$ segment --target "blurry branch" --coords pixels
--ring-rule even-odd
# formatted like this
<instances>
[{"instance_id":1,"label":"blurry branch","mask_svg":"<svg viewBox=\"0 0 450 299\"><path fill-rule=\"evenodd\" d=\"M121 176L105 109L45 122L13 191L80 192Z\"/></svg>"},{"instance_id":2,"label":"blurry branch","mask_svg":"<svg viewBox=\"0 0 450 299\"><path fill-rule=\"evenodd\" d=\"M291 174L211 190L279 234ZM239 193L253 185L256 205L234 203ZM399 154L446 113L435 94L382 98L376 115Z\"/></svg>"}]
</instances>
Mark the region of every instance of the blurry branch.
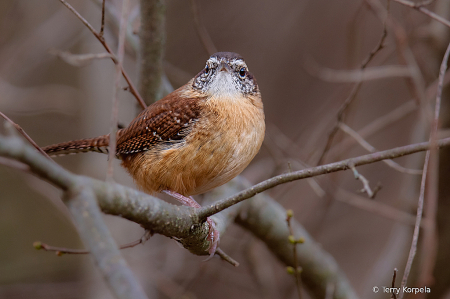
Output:
<instances>
[{"instance_id":1,"label":"blurry branch","mask_svg":"<svg viewBox=\"0 0 450 299\"><path fill-rule=\"evenodd\" d=\"M416 101L412 99L373 121L361 129L357 132L362 138L366 138L374 134L400 120L407 116L413 112L418 110L418 106ZM342 155L343 153L347 152L349 147L357 141L354 138L348 137L335 146L333 148L330 153L333 157ZM438 80L429 85L426 90L426 96L427 100L431 99L436 97L436 92L438 84ZM450 82L450 72L447 72L444 77L444 86Z\"/></svg>"},{"instance_id":2,"label":"blurry branch","mask_svg":"<svg viewBox=\"0 0 450 299\"><path fill-rule=\"evenodd\" d=\"M325 298L327 285L331 284L335 286L334 299L354 299L358 298L355 292L350 285L348 280L332 256L327 253L319 244L315 242L305 229L296 220L291 220L292 233L297 236L301 236L304 242L296 248L298 262L302 267L302 281L311 293L314 298ZM244 202L236 219L237 223L251 232L265 243L274 255L287 266L295 267L294 257L292 253L292 244L289 240L290 233L286 221L286 211L283 207L268 196L262 194Z\"/></svg>"},{"instance_id":3,"label":"blurry branch","mask_svg":"<svg viewBox=\"0 0 450 299\"><path fill-rule=\"evenodd\" d=\"M97 266L111 289L117 298L142 299L147 298L145 292L121 255L112 236L103 220L101 212L96 201L96 195L92 189L84 184L82 180L75 179L74 186L64 193L64 198L68 206L83 243L89 250L96 261Z\"/></svg>"},{"instance_id":4,"label":"blurry branch","mask_svg":"<svg viewBox=\"0 0 450 299\"><path fill-rule=\"evenodd\" d=\"M125 52L125 36L128 22L127 21L129 10L129 0L123 0L121 13L119 34L118 41L118 47L115 68L114 81L114 85L112 101L112 107L110 119L110 137L108 149L108 163L107 172L106 176L107 180L112 180L113 174L113 165L115 158L116 153L116 149L118 117L118 107L119 103L118 96L121 88L120 85L120 74L123 67L123 60ZM104 16L104 10L102 10L102 16Z\"/></svg>"},{"instance_id":5,"label":"blurry branch","mask_svg":"<svg viewBox=\"0 0 450 299\"><path fill-rule=\"evenodd\" d=\"M442 244L442 241L438 241L437 222L438 203L440 194L439 193L439 176L442 175L444 181L446 180L446 176L439 172L440 165L439 160L440 153L436 155L432 152L430 157L429 166L429 173L427 176L427 188L425 196L426 200L424 203L424 215L421 222L422 233L420 253L418 271L418 276L416 279L416 285L424 286L434 284L438 284L434 278L440 274L433 271L434 269L440 267L436 263L439 244ZM425 299L425 294L420 294L417 299ZM445 163L441 163L442 167L446 168Z\"/></svg>"},{"instance_id":6,"label":"blurry branch","mask_svg":"<svg viewBox=\"0 0 450 299\"><path fill-rule=\"evenodd\" d=\"M423 83L424 81L420 73L420 70L410 49L407 44L406 38L406 34L403 28L394 21L389 15L389 5L386 10L378 0L366 0L366 3L370 6L384 25L384 29L382 37L379 44L373 52L369 56L366 62L369 62L374 55L382 48L383 42L386 36L386 26L389 25L393 30L396 38L400 58L407 64L414 79L409 83L412 85L415 92L416 103L420 103L420 100L423 99L430 89L434 92L434 83L429 87L427 91L423 91ZM388 118L378 121L377 127L370 128L370 133L360 133L363 137L367 137L370 134L372 134L396 119L401 118L416 109L412 104L405 104L404 110L399 108L395 115L393 114ZM349 96L339 110L338 115L338 124L342 119L343 115L342 115L354 98L360 87L361 81L354 88ZM327 153L330 149L334 137L337 132L337 125L330 131L326 145L317 163L319 166L323 161ZM339 147L343 147L345 150L349 143L348 141L343 141ZM446 81L448 80L448 76L446 76Z\"/></svg>"},{"instance_id":7,"label":"blurry branch","mask_svg":"<svg viewBox=\"0 0 450 299\"><path fill-rule=\"evenodd\" d=\"M411 78L407 78L407 82L412 92L418 103L421 103L425 98L425 82L415 57L411 49L408 44L408 38L405 30L389 13L389 8L390 0L388 2L388 6L386 9L379 0L365 0L366 2L380 20L386 25L393 30L397 45L397 54L400 62L408 66L411 74Z\"/></svg>"},{"instance_id":8,"label":"blurry branch","mask_svg":"<svg viewBox=\"0 0 450 299\"><path fill-rule=\"evenodd\" d=\"M217 49L214 44L208 32L204 26L201 20L197 1L195 0L191 0L191 7L194 20L195 24L196 31L206 51L209 55L211 55L217 52Z\"/></svg>"},{"instance_id":9,"label":"blurry branch","mask_svg":"<svg viewBox=\"0 0 450 299\"><path fill-rule=\"evenodd\" d=\"M144 99L147 104L153 103L161 98L161 80L163 72L163 57L165 41L165 11L166 9L164 0L140 0L141 14L141 26L139 31L140 43L139 62L140 60L139 83L139 88Z\"/></svg>"},{"instance_id":10,"label":"blurry branch","mask_svg":"<svg viewBox=\"0 0 450 299\"><path fill-rule=\"evenodd\" d=\"M402 0L393 0L396 2L415 9L421 12L435 20L450 28L450 21L440 16L424 7L424 5L427 5L427 3L415 3L410 1Z\"/></svg>"},{"instance_id":11,"label":"blurry branch","mask_svg":"<svg viewBox=\"0 0 450 299\"><path fill-rule=\"evenodd\" d=\"M359 81L353 88L350 94L338 110L337 119L336 123L330 132L328 136L326 144L318 160L317 165L321 165L324 161L327 154L330 149L334 139L335 135L338 131L338 127L339 123L343 121L344 115L345 112L352 102L353 102L361 87L362 81ZM365 60L361 65L360 69L364 70L377 53L382 50L384 46L384 42L387 36L387 31L386 22L383 18L383 31L380 39L378 43ZM390 2L389 0L388 1L388 6Z\"/></svg>"},{"instance_id":12,"label":"blurry branch","mask_svg":"<svg viewBox=\"0 0 450 299\"><path fill-rule=\"evenodd\" d=\"M107 58L111 59L115 59L115 57L109 53L89 54L74 54L69 52L56 50L57 49L52 49L51 51L50 49L50 54L56 55L56 56L64 61L69 64L73 66L79 67L87 65L93 60L99 59L103 59Z\"/></svg>"},{"instance_id":13,"label":"blurry branch","mask_svg":"<svg viewBox=\"0 0 450 299\"><path fill-rule=\"evenodd\" d=\"M340 129L352 137L364 148L368 151L372 153L378 151L372 146L365 140L355 131L345 124L340 122L339 127ZM397 163L391 160L384 160L382 161L390 167L400 172L409 174L420 175L422 174L422 170L418 170L405 168L401 166Z\"/></svg>"},{"instance_id":14,"label":"blurry branch","mask_svg":"<svg viewBox=\"0 0 450 299\"><path fill-rule=\"evenodd\" d=\"M320 78L321 80L331 82L358 82L382 79L386 78L397 77L411 77L410 69L408 67L399 65L392 65L380 66L362 69L354 70L334 70L329 68L321 67L316 64L314 64L311 60L307 60L305 64L305 69L309 70L310 74L314 75Z\"/></svg>"},{"instance_id":15,"label":"blurry branch","mask_svg":"<svg viewBox=\"0 0 450 299\"><path fill-rule=\"evenodd\" d=\"M414 226L415 222L415 217L411 214L388 205L381 202L376 201L368 199L353 193L340 188L338 188L333 194L334 198L339 201L368 212L394 221L408 225Z\"/></svg>"},{"instance_id":16,"label":"blurry branch","mask_svg":"<svg viewBox=\"0 0 450 299\"><path fill-rule=\"evenodd\" d=\"M0 157L0 165L6 166L12 168L26 172L29 172L30 168L25 164L17 161L2 157Z\"/></svg>"},{"instance_id":17,"label":"blurry branch","mask_svg":"<svg viewBox=\"0 0 450 299\"><path fill-rule=\"evenodd\" d=\"M401 288L405 287L409 276L412 265L417 249L417 245L419 234L423 210L423 206L425 191L426 180L428 168L430 157L430 149L426 153L424 165L422 178L420 188L420 193L418 203L416 220L415 227L413 235L412 243L410 249L401 284ZM399 299L403 299L403 291L399 295Z\"/></svg>"},{"instance_id":18,"label":"blurry branch","mask_svg":"<svg viewBox=\"0 0 450 299\"><path fill-rule=\"evenodd\" d=\"M64 0L58 0L62 3L83 22L83 23L93 34L99 41L103 46L108 53L112 55L111 59L116 63L117 63L117 59L113 58L115 57L113 52L112 51L109 47L104 38L94 29L90 23L86 20L68 3ZM137 100L142 109L146 109L146 105L137 91L134 85L123 68L121 68L121 72L129 87L130 92L132 93Z\"/></svg>"},{"instance_id":19,"label":"blurry branch","mask_svg":"<svg viewBox=\"0 0 450 299\"><path fill-rule=\"evenodd\" d=\"M422 142L378 152L349 159L324 165L309 168L280 175L271 178L255 185L231 197L218 201L214 205L202 207L198 211L198 216L202 219L217 213L233 205L264 191L285 183L316 176L349 169L350 165L357 166L369 164L387 159L391 159L423 151L430 149L431 145L430 142ZM437 140L436 144L439 147L450 146L450 138Z\"/></svg>"},{"instance_id":20,"label":"blurry branch","mask_svg":"<svg viewBox=\"0 0 450 299\"><path fill-rule=\"evenodd\" d=\"M44 156L49 159L52 160L34 141L19 125L14 122L4 114L1 112L0 111L0 116L13 126L24 138Z\"/></svg>"},{"instance_id":21,"label":"blurry branch","mask_svg":"<svg viewBox=\"0 0 450 299\"><path fill-rule=\"evenodd\" d=\"M436 138L437 136L439 125L439 117L441 105L442 91L444 82L444 78L447 68L448 60L450 53L450 43L449 43L443 58L440 69L439 76L434 115L434 118L431 127L429 140L430 148L427 150L424 165L417 210L416 222L412 242L407 262L402 280L401 287L407 286L406 285L408 278L416 252L422 216L427 174L428 167L431 154L435 156L439 155L438 148L438 142ZM403 298L404 293L402 292L399 297L399 299Z\"/></svg>"},{"instance_id":22,"label":"blurry branch","mask_svg":"<svg viewBox=\"0 0 450 299\"><path fill-rule=\"evenodd\" d=\"M362 138L366 138L376 133L398 121L402 119L418 109L417 104L415 100L411 100L401 105L376 119L356 132ZM339 156L347 152L350 147L357 141L354 137L349 137L336 144L330 152L330 155L333 157Z\"/></svg>"}]
</instances>

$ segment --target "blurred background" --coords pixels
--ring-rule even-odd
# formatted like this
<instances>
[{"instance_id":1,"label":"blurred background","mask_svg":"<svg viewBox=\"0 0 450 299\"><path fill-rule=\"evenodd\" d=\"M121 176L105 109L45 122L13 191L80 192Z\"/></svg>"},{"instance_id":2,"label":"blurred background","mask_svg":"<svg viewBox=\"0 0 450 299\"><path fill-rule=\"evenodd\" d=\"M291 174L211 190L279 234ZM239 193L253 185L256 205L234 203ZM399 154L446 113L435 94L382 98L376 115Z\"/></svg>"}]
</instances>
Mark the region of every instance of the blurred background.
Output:
<instances>
[{"instance_id":1,"label":"blurred background","mask_svg":"<svg viewBox=\"0 0 450 299\"><path fill-rule=\"evenodd\" d=\"M275 175L317 164L337 119L338 111L357 85L351 80L380 42L384 31L383 20L364 0L341 0L216 1L196 0L198 16L218 51L234 51L242 55L258 81L265 106L267 129L265 142L259 154L243 173L253 184ZM66 51L76 54L104 52L102 46L77 18L57 0L1 0L0 5L0 110L21 126L41 146L64 141L108 134L114 86L114 64L108 59L97 60L80 67L70 65L51 53ZM287 209L293 209L296 218L337 261L361 298L389 298L390 294L372 293L373 286L390 286L394 267L399 270L397 277L402 276L411 243L421 175L406 173L381 162L357 168L373 188L382 187L373 200L360 192L362 185L349 170L282 185L266 192ZM67 255L60 257L32 248L33 241L41 241L55 246L83 248L56 188L30 175L0 165L0 298L113 298L88 255ZM392 2L388 8L394 25L388 24L383 48L377 52L366 68L408 64L408 74L399 75L383 70L382 75L363 82L342 120L379 151L428 139L430 115L442 56L449 41L449 29L411 8ZM155 235L145 245L122 251L124 256L151 298L297 298L293 277L287 274L283 265L250 233L235 225L221 239L221 247L242 264L236 269L218 260L203 262L204 257L193 256L170 239ZM448 173L450 156L442 149L439 164L431 167L419 248L408 286L429 286L432 292L425 298L449 298L450 273L448 269L450 240ZM166 0L166 42L164 52L164 71L170 85L176 88L184 84L202 69L209 55L198 35L190 1ZM100 179L106 178L107 156L93 153L54 159L72 172ZM344 132L339 129L322 164L360 155L368 152ZM136 224L113 216L104 216L119 245L141 238L144 230ZM97 1L71 0L71 4L98 30L100 26L101 9ZM119 121L127 125L140 110L130 92L121 91ZM125 68L133 81L137 83L138 71L136 55L131 46L127 46ZM115 52L117 48L117 28L111 15L107 15L106 40ZM405 168L420 170L423 166L423 153L395 160ZM429 9L450 20L450 1L436 0ZM133 182L115 161L115 181L134 188ZM445 129L449 120L447 96L444 92L440 136L448 135ZM139 29L138 3L132 1L130 28ZM120 12L121 0L107 1L107 5L113 12ZM386 10L389 3L380 1Z\"/></svg>"}]
</instances>

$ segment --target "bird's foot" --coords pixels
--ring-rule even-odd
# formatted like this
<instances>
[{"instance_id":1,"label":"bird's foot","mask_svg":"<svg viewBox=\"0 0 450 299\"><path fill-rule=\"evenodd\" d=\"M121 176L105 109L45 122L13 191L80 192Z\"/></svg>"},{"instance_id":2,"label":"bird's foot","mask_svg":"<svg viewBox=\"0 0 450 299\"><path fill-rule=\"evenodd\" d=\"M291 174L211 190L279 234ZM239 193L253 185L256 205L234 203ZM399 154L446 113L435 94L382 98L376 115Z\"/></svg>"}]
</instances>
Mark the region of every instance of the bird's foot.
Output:
<instances>
[{"instance_id":1,"label":"bird's foot","mask_svg":"<svg viewBox=\"0 0 450 299\"><path fill-rule=\"evenodd\" d=\"M207 239L210 245L208 251L210 255L207 260L213 257L215 253L219 243L220 238L219 231L215 227L215 223L209 216L206 221L207 221L209 227L209 231ZM168 190L163 190L163 192L171 196L177 200L181 203L186 206L197 208L201 208L201 205L191 196L187 197L175 192Z\"/></svg>"}]
</instances>

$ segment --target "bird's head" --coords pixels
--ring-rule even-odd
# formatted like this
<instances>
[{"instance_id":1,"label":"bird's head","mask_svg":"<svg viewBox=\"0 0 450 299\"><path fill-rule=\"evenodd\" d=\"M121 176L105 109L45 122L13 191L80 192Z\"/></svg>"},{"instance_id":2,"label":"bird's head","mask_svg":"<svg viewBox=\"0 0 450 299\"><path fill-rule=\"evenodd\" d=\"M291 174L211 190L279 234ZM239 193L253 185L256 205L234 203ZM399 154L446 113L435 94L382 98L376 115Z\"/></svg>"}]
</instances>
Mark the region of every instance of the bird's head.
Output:
<instances>
[{"instance_id":1,"label":"bird's head","mask_svg":"<svg viewBox=\"0 0 450 299\"><path fill-rule=\"evenodd\" d=\"M194 77L193 84L193 88L209 96L220 97L230 97L256 95L260 92L254 76L250 73L246 64L242 57L238 54L231 52L219 52L214 54L207 60L205 68L198 74Z\"/></svg>"}]
</instances>

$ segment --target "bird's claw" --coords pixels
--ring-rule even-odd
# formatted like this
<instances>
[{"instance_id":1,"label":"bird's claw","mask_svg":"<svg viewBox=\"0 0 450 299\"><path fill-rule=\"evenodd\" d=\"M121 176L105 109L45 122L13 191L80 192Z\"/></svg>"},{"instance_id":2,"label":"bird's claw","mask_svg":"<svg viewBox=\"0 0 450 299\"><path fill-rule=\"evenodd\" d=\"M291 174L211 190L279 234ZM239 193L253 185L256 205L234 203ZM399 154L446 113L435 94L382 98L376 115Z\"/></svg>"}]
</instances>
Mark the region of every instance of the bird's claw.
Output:
<instances>
[{"instance_id":1,"label":"bird's claw","mask_svg":"<svg viewBox=\"0 0 450 299\"><path fill-rule=\"evenodd\" d=\"M211 259L214 255L218 246L220 240L220 236L219 232L215 227L215 222L209 217L208 216L207 221L209 227L209 231L207 239L209 242L209 246L208 253L210 254L208 258L203 261L207 261Z\"/></svg>"}]
</instances>

